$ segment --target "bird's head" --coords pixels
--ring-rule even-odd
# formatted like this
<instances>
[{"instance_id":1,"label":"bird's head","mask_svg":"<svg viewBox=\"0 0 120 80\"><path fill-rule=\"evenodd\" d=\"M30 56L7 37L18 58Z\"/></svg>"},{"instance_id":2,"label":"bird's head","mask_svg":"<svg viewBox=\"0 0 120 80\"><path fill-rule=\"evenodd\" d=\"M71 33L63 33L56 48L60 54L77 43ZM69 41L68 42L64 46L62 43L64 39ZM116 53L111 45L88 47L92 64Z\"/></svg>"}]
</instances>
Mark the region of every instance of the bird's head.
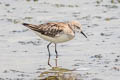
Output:
<instances>
[{"instance_id":1,"label":"bird's head","mask_svg":"<svg viewBox=\"0 0 120 80\"><path fill-rule=\"evenodd\" d=\"M81 25L78 21L73 21L69 22L69 23L71 27L74 31L78 31L82 34L87 38L87 36L83 33Z\"/></svg>"}]
</instances>

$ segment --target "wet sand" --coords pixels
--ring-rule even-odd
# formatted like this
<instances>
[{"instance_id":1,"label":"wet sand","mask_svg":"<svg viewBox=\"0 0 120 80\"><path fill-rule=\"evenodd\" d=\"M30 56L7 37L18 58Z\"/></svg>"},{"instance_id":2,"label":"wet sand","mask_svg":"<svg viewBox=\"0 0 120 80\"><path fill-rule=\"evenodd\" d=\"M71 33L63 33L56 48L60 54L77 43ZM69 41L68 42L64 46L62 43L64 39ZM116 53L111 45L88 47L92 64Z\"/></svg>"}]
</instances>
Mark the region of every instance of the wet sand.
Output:
<instances>
[{"instance_id":1,"label":"wet sand","mask_svg":"<svg viewBox=\"0 0 120 80\"><path fill-rule=\"evenodd\" d=\"M30 30L22 25L21 24L22 22L26 22L34 24L39 24L50 21L66 21L77 20L82 24L83 30L87 35L88 39L84 38L84 36L78 33L74 39L68 42L60 44L57 45L58 49L59 57L57 63L57 67L61 69L66 69L76 76L76 80L119 80L120 78L120 4L119 0L82 0L78 1L70 0L64 0L64 2L60 0L47 1L43 0L38 1L20 0L1 0L0 3L0 39L0 80L39 80L41 74L52 69L47 63L48 63L48 54L46 46L49 43L40 38L34 33ZM56 67L55 62L55 58L54 45L52 45L50 49L51 49L52 54L50 64L51 62L52 67ZM48 75L44 78L45 78L50 76Z\"/></svg>"}]
</instances>

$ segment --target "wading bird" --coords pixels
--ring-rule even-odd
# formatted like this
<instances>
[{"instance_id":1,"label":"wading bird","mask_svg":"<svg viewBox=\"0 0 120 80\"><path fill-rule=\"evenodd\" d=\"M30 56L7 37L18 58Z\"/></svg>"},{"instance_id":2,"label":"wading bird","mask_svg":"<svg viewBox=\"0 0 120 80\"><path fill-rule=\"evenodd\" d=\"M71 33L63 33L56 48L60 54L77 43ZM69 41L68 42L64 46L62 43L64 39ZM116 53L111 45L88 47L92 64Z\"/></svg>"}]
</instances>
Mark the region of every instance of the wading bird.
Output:
<instances>
[{"instance_id":1,"label":"wading bird","mask_svg":"<svg viewBox=\"0 0 120 80\"><path fill-rule=\"evenodd\" d=\"M31 29L32 30L39 36L45 40L49 41L50 42L47 46L48 51L49 55L50 58L50 53L49 46L52 44L50 43L54 43L55 45L55 49L56 57L58 57L58 54L56 46L57 43L60 43L65 42L71 40L75 37L75 33L78 31L81 33L87 38L87 37L83 32L81 26L81 24L77 21L72 21L68 22L50 22L43 24L37 25L25 23L22 23L23 25Z\"/></svg>"}]
</instances>

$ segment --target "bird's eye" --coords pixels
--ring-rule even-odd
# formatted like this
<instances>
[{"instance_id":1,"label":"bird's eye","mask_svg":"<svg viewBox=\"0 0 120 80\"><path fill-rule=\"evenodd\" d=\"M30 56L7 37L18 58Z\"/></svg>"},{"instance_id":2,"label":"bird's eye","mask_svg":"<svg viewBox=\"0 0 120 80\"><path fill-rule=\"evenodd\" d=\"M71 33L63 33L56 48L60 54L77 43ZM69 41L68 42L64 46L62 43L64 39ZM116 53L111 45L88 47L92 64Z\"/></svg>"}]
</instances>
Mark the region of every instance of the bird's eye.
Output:
<instances>
[{"instance_id":1,"label":"bird's eye","mask_svg":"<svg viewBox=\"0 0 120 80\"><path fill-rule=\"evenodd\" d=\"M80 27L78 26L75 27L78 29L80 29Z\"/></svg>"}]
</instances>

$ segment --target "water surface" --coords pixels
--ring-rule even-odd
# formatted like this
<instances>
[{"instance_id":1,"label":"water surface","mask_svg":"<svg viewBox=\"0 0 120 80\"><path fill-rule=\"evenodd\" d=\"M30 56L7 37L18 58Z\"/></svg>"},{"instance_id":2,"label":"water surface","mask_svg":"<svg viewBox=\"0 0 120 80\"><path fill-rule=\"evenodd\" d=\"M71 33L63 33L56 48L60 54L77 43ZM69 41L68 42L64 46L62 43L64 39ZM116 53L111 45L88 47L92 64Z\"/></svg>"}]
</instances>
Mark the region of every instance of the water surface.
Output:
<instances>
[{"instance_id":1,"label":"water surface","mask_svg":"<svg viewBox=\"0 0 120 80\"><path fill-rule=\"evenodd\" d=\"M48 54L46 46L48 43L36 35L30 30L22 25L20 23L25 22L35 24L39 24L50 21L65 21L78 20L82 25L84 33L86 33L89 39L90 40L88 40L78 33L74 39L68 42L60 44L57 45L59 54L58 63L57 67L61 69L66 69L71 72L71 73L76 75L75 79L80 80L119 80L120 78L120 4L119 0L79 0L81 1L75 0L51 0L53 1L42 0L36 1L38 0L31 1L33 0L1 0L0 3L0 59L0 79L3 80L29 80L40 79L39 76L43 73L47 71L49 72L52 68L53 67L56 67L55 62L55 58L54 45L52 45L50 49L52 54L51 58L51 62L52 67L50 67L47 63L48 59ZM48 74L45 78L49 77L49 75Z\"/></svg>"}]
</instances>

